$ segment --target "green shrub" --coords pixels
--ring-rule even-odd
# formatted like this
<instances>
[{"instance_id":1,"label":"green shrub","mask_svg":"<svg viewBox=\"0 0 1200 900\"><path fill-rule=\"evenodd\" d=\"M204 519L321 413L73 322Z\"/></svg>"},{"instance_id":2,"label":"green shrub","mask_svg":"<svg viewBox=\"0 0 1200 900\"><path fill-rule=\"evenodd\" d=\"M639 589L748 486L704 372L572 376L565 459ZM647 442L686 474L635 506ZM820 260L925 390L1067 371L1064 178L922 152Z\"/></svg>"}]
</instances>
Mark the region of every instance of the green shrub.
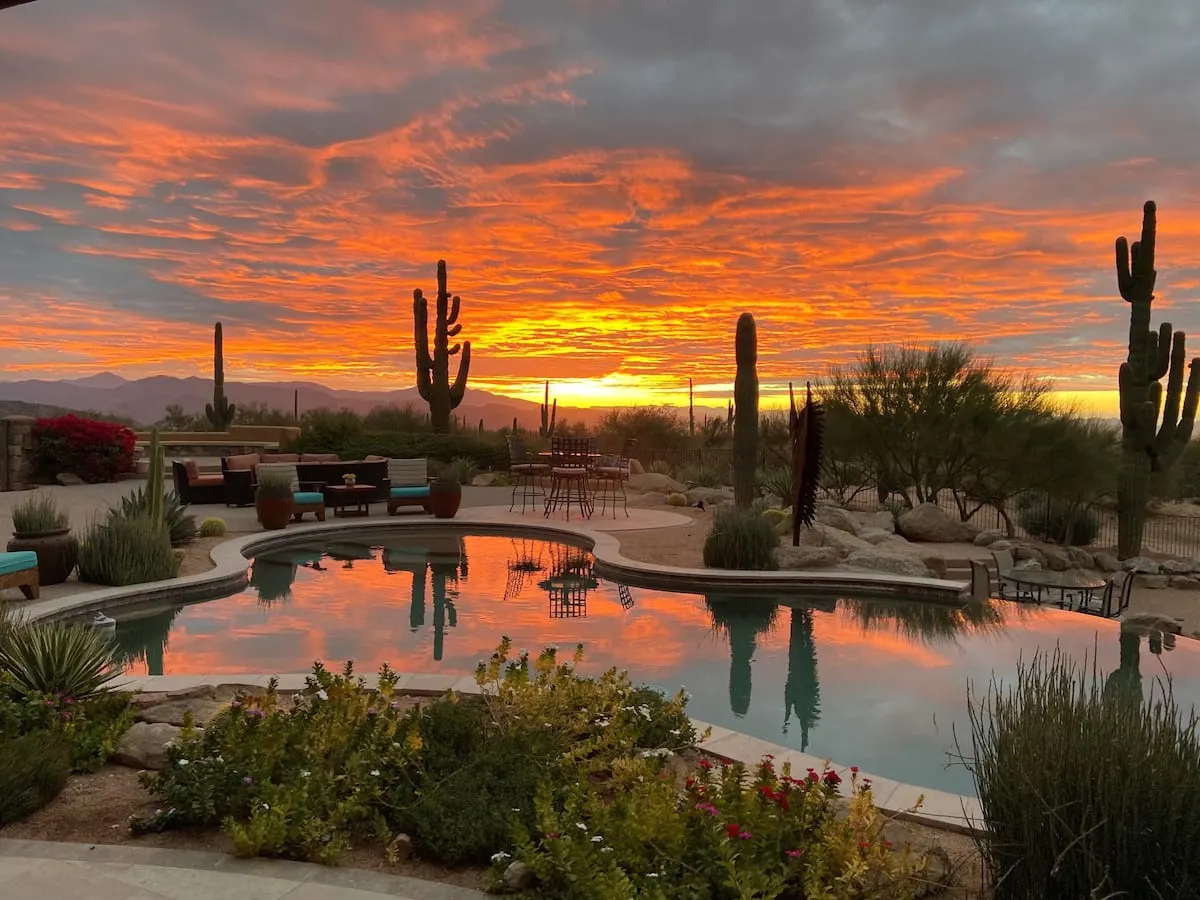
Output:
<instances>
[{"instance_id":1,"label":"green shrub","mask_svg":"<svg viewBox=\"0 0 1200 900\"><path fill-rule=\"evenodd\" d=\"M717 508L711 530L705 541L703 552L704 563L707 567L746 570L771 570L777 568L775 551L779 543L779 536L774 525L760 514L752 510L741 510L728 505Z\"/></svg>"},{"instance_id":2,"label":"green shrub","mask_svg":"<svg viewBox=\"0 0 1200 900\"><path fill-rule=\"evenodd\" d=\"M107 634L88 627L58 623L35 623L15 629L0 645L0 670L9 676L5 686L9 691L25 695L62 695L78 700L87 699L103 691L121 672L119 652L116 645Z\"/></svg>"},{"instance_id":3,"label":"green shrub","mask_svg":"<svg viewBox=\"0 0 1200 900\"><path fill-rule=\"evenodd\" d=\"M1196 712L1179 709L1168 684L1152 689L1150 702L1144 702L1139 665L1140 635L1121 633L1121 667L1102 680L1094 665L1081 669L1057 650L1019 665L1015 685L1004 688L994 681L985 696L970 703L972 746L971 767L989 836L980 845L998 900L1033 897L1179 897L1200 895L1200 737Z\"/></svg>"},{"instance_id":4,"label":"green shrub","mask_svg":"<svg viewBox=\"0 0 1200 900\"><path fill-rule=\"evenodd\" d=\"M68 528L70 524L68 514L60 508L52 495L38 492L32 497L14 506L11 513L14 533L27 535L46 533Z\"/></svg>"},{"instance_id":5,"label":"green shrub","mask_svg":"<svg viewBox=\"0 0 1200 900\"><path fill-rule=\"evenodd\" d=\"M322 436L304 431L296 445L297 452L337 452L342 459L363 459L369 455L396 458L423 458L448 464L456 457L472 458L484 471L506 471L510 462L506 444L472 434L442 434L430 432L397 433L393 432L361 432L337 441L324 442Z\"/></svg>"},{"instance_id":6,"label":"green shrub","mask_svg":"<svg viewBox=\"0 0 1200 900\"><path fill-rule=\"evenodd\" d=\"M88 583L117 586L143 583L174 578L178 571L179 563L173 551L167 529L146 517L126 517L122 515L110 515L107 519L94 523L80 544L78 568L80 580Z\"/></svg>"},{"instance_id":7,"label":"green shrub","mask_svg":"<svg viewBox=\"0 0 1200 900\"><path fill-rule=\"evenodd\" d=\"M670 462L664 459L658 459L652 461L647 468L648 473L668 475L670 478L674 473L674 468Z\"/></svg>"},{"instance_id":8,"label":"green shrub","mask_svg":"<svg viewBox=\"0 0 1200 900\"><path fill-rule=\"evenodd\" d=\"M226 532L226 524L224 520L218 517L207 517L201 521L199 528L199 536L206 538L223 536Z\"/></svg>"},{"instance_id":9,"label":"green shrub","mask_svg":"<svg viewBox=\"0 0 1200 900\"><path fill-rule=\"evenodd\" d=\"M884 820L873 803L868 782L854 780L847 818L837 817L840 775L828 770L793 778L788 764L778 774L768 756L751 775L741 763L720 768L703 758L682 787L660 759L628 759L603 782L580 781L561 795L543 788L535 799L536 827L517 831L515 856L538 878L534 896L588 900L633 897L690 900L697 898L774 898L778 897L881 898L911 897L926 879L927 861L893 851L883 835ZM496 871L508 864L507 854L499 854Z\"/></svg>"},{"instance_id":10,"label":"green shrub","mask_svg":"<svg viewBox=\"0 0 1200 900\"><path fill-rule=\"evenodd\" d=\"M760 488L779 500L784 506L789 506L794 502L792 473L790 468L781 466L766 471L761 473L759 482Z\"/></svg>"},{"instance_id":11,"label":"green shrub","mask_svg":"<svg viewBox=\"0 0 1200 900\"><path fill-rule=\"evenodd\" d=\"M477 465L474 459L460 456L452 459L443 473L457 480L460 485L469 485L477 472Z\"/></svg>"},{"instance_id":12,"label":"green shrub","mask_svg":"<svg viewBox=\"0 0 1200 900\"><path fill-rule=\"evenodd\" d=\"M168 530L170 542L173 547L183 546L194 540L197 535L197 527L195 517L187 512L187 504L182 502L177 493L173 491L164 495L163 518ZM136 518L148 515L150 495L146 486L142 485L130 494L122 498L120 507L113 509L110 515L127 518Z\"/></svg>"},{"instance_id":13,"label":"green shrub","mask_svg":"<svg viewBox=\"0 0 1200 900\"><path fill-rule=\"evenodd\" d=\"M709 488L720 488L726 484L725 478L719 470L710 467L700 466L687 466L680 470L679 480L686 484Z\"/></svg>"},{"instance_id":14,"label":"green shrub","mask_svg":"<svg viewBox=\"0 0 1200 900\"><path fill-rule=\"evenodd\" d=\"M71 769L69 748L62 737L49 731L33 731L21 736L0 741L0 826L15 822L45 806L59 794L65 785Z\"/></svg>"},{"instance_id":15,"label":"green shrub","mask_svg":"<svg viewBox=\"0 0 1200 900\"><path fill-rule=\"evenodd\" d=\"M1062 503L1039 492L1031 492L1021 496L1018 502L1018 522L1030 536L1061 544L1067 544L1069 531L1070 544L1076 546L1087 546L1094 541L1099 531L1099 519L1093 511Z\"/></svg>"},{"instance_id":16,"label":"green shrub","mask_svg":"<svg viewBox=\"0 0 1200 900\"><path fill-rule=\"evenodd\" d=\"M104 691L87 699L79 700L69 694L27 693L18 689L9 673L0 671L0 742L36 731L50 731L62 737L68 744L72 770L79 772L95 772L112 756L123 734L133 724L133 713L130 707L131 695L125 692Z\"/></svg>"}]
</instances>

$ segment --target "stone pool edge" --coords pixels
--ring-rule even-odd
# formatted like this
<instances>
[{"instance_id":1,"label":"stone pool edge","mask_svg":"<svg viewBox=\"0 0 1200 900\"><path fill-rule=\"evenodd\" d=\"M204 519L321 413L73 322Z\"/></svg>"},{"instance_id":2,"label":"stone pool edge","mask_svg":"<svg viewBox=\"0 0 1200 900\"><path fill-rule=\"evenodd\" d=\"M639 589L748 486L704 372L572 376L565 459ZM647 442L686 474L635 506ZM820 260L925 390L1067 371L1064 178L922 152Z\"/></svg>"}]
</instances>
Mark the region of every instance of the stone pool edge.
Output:
<instances>
[{"instance_id":1,"label":"stone pool edge","mask_svg":"<svg viewBox=\"0 0 1200 900\"><path fill-rule=\"evenodd\" d=\"M522 534L533 536L570 537L589 543L601 576L631 582L631 586L701 593L709 590L742 591L799 588L833 594L844 592L867 592L875 596L955 604L965 601L968 584L960 581L866 572L800 571L752 572L671 567L632 560L621 555L619 539L609 533L563 523L507 523L463 510L453 519L404 518L300 523L278 532L261 532L240 536L213 546L209 554L215 568L201 573L145 584L106 588L22 604L21 613L30 621L70 618L91 612L162 601L189 603L223 596L247 587L249 556L300 540L358 532L400 531L405 528L470 529L481 533Z\"/></svg>"},{"instance_id":2,"label":"stone pool edge","mask_svg":"<svg viewBox=\"0 0 1200 900\"><path fill-rule=\"evenodd\" d=\"M967 835L981 834L984 829L982 811L977 798L917 786L859 771L858 780L871 779L874 804L886 815L897 819ZM751 769L765 756L773 757L777 768L789 762L793 772L799 778L809 767L819 771L828 766L843 778L842 792L845 797L852 780L851 766L830 761L693 718L692 723L700 735L709 734L697 743L704 753L725 761L742 763ZM250 689L263 688L274 678L280 691L294 691L304 689L307 673L270 676L261 674L234 674L130 676L114 685L114 689L147 692L183 691L199 687L232 684ZM425 673L399 674L395 690L411 695L439 696L449 691L476 695L482 692L473 675ZM375 680L372 676L366 680L373 686Z\"/></svg>"}]
</instances>

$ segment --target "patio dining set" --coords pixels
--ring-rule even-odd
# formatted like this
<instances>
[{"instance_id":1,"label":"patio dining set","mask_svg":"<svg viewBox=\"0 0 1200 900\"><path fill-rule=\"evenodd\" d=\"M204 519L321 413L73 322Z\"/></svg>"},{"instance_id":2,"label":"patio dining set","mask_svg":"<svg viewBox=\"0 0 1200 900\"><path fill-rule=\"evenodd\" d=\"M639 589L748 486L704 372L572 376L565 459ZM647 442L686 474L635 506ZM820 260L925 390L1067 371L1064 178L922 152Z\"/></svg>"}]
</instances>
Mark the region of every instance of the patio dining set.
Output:
<instances>
[{"instance_id":1,"label":"patio dining set","mask_svg":"<svg viewBox=\"0 0 1200 900\"><path fill-rule=\"evenodd\" d=\"M1044 599L1064 609L1111 618L1119 616L1129 607L1134 579L1134 573L1121 573L1107 577L1079 569L1060 571L1018 567L1010 550L991 550L997 568L1000 599L1041 605ZM985 563L972 559L972 595L985 597L992 596L989 573Z\"/></svg>"},{"instance_id":2,"label":"patio dining set","mask_svg":"<svg viewBox=\"0 0 1200 900\"><path fill-rule=\"evenodd\" d=\"M607 454L599 452L597 439L580 437L552 437L550 450L530 453L520 434L506 435L510 459L509 472L514 480L510 512L515 510L519 500L521 515L531 509L549 517L560 509L569 521L573 506L581 518L590 519L598 506L602 517L608 510L616 519L618 506L629 516L625 485L631 474L631 454L637 440L626 439L619 453Z\"/></svg>"}]
</instances>

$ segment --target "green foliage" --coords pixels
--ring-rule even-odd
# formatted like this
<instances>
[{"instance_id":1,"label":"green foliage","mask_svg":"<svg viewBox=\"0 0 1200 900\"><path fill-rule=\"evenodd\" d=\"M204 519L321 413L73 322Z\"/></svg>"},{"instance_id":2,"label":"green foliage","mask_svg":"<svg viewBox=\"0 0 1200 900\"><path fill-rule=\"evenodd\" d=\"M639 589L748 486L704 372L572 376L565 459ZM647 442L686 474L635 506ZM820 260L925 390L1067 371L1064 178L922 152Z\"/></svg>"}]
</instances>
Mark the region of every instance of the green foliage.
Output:
<instances>
[{"instance_id":1,"label":"green foliage","mask_svg":"<svg viewBox=\"0 0 1200 900\"><path fill-rule=\"evenodd\" d=\"M780 466L761 473L759 480L759 487L770 495L776 498L786 506L794 502L792 472L790 466Z\"/></svg>"},{"instance_id":2,"label":"green foliage","mask_svg":"<svg viewBox=\"0 0 1200 900\"><path fill-rule=\"evenodd\" d=\"M537 823L533 829L518 828L515 856L539 879L533 896L577 900L733 898L817 897L834 898L900 898L913 896L925 873L925 861L914 864L905 852L894 852L882 835L884 821L873 804L868 784L854 780L847 818L839 820L836 809L841 778L830 770L794 778L787 763L779 773L767 756L751 774L740 764L717 768L706 758L688 776L682 790L669 768L657 758L620 759L610 778L600 783L578 782L559 796L544 788L536 798ZM502 856L496 869L508 864Z\"/></svg>"},{"instance_id":3,"label":"green foliage","mask_svg":"<svg viewBox=\"0 0 1200 900\"><path fill-rule=\"evenodd\" d=\"M226 532L227 527L225 522L222 518L216 517L207 517L200 522L198 536L206 538L223 536Z\"/></svg>"},{"instance_id":4,"label":"green foliage","mask_svg":"<svg viewBox=\"0 0 1200 900\"><path fill-rule=\"evenodd\" d=\"M323 408L305 411L301 417L301 433L298 439L289 449L300 452L337 452L344 458L349 458L341 451L360 439L365 431L363 419L351 409L333 410Z\"/></svg>"},{"instance_id":5,"label":"green foliage","mask_svg":"<svg viewBox=\"0 0 1200 900\"><path fill-rule=\"evenodd\" d=\"M768 508L760 512L761 516L770 523L774 531L780 535L784 535L790 531L792 522L791 516L787 510L779 508Z\"/></svg>"},{"instance_id":6,"label":"green foliage","mask_svg":"<svg viewBox=\"0 0 1200 900\"><path fill-rule=\"evenodd\" d=\"M144 512L150 519L162 523L166 522L165 502L163 489L165 460L163 449L160 444L159 429L153 428L148 453L147 487L143 494L145 507L139 512Z\"/></svg>"},{"instance_id":7,"label":"green foliage","mask_svg":"<svg viewBox=\"0 0 1200 900\"><path fill-rule=\"evenodd\" d=\"M65 786L71 767L69 746L61 737L49 731L32 731L16 737L0 739L0 826L15 822L43 807L57 796Z\"/></svg>"},{"instance_id":8,"label":"green foliage","mask_svg":"<svg viewBox=\"0 0 1200 900\"><path fill-rule=\"evenodd\" d=\"M145 583L173 578L178 573L179 562L173 551L167 529L143 516L109 515L106 519L92 523L80 545L78 565L79 579L89 583L116 586Z\"/></svg>"},{"instance_id":9,"label":"green foliage","mask_svg":"<svg viewBox=\"0 0 1200 900\"><path fill-rule=\"evenodd\" d=\"M686 466L679 471L679 480L686 484L708 488L721 488L726 484L726 480L720 471L714 468L705 466Z\"/></svg>"},{"instance_id":10,"label":"green foliage","mask_svg":"<svg viewBox=\"0 0 1200 900\"><path fill-rule=\"evenodd\" d=\"M462 485L469 485L474 477L478 468L474 459L460 456L452 459L443 474L452 478Z\"/></svg>"},{"instance_id":11,"label":"green foliage","mask_svg":"<svg viewBox=\"0 0 1200 900\"><path fill-rule=\"evenodd\" d=\"M673 478L674 468L668 460L662 459L656 459L649 464L647 471L654 474L662 474Z\"/></svg>"},{"instance_id":12,"label":"green foliage","mask_svg":"<svg viewBox=\"0 0 1200 900\"><path fill-rule=\"evenodd\" d=\"M1057 650L1019 665L1015 684L1003 686L993 681L986 695L970 703L973 757L970 761L988 832L981 845L997 900L1033 897L1185 897L1200 893L1200 768L1200 723L1194 710L1184 711L1173 699L1169 682L1153 689L1149 703L1143 700L1139 663L1140 635L1121 633L1121 666L1103 679L1094 666L1081 669Z\"/></svg>"},{"instance_id":13,"label":"green foliage","mask_svg":"<svg viewBox=\"0 0 1200 900\"><path fill-rule=\"evenodd\" d=\"M688 439L687 427L678 410L667 406L648 406L612 410L603 417L597 428L598 437L606 444L617 446L626 439L636 439L638 448L648 451L680 451L687 445Z\"/></svg>"},{"instance_id":14,"label":"green foliage","mask_svg":"<svg viewBox=\"0 0 1200 900\"><path fill-rule=\"evenodd\" d=\"M288 470L263 467L258 469L257 476L257 495L265 498L278 499L287 499L293 497L293 480L292 475Z\"/></svg>"},{"instance_id":15,"label":"green foliage","mask_svg":"<svg viewBox=\"0 0 1200 900\"><path fill-rule=\"evenodd\" d=\"M416 409L410 405L399 406L390 405L377 407L369 411L361 420L364 432L420 432L429 430L429 420L428 413Z\"/></svg>"},{"instance_id":16,"label":"green foliage","mask_svg":"<svg viewBox=\"0 0 1200 900\"><path fill-rule=\"evenodd\" d=\"M40 534L68 528L70 523L68 514L61 509L53 496L44 492L37 492L31 497L14 506L11 513L14 534L23 535Z\"/></svg>"},{"instance_id":17,"label":"green foliage","mask_svg":"<svg viewBox=\"0 0 1200 900\"><path fill-rule=\"evenodd\" d=\"M404 433L369 432L358 428L335 434L335 429L324 427L310 432L307 424L294 448L298 452L337 452L342 459L363 459L370 455L395 458L414 458L421 457L447 464L456 457L470 457L484 470L506 471L509 463L507 447L503 442L487 437L481 438L478 434L418 432Z\"/></svg>"},{"instance_id":18,"label":"green foliage","mask_svg":"<svg viewBox=\"0 0 1200 900\"><path fill-rule=\"evenodd\" d=\"M1091 509L1075 507L1040 492L1029 492L1020 497L1018 503L1018 520L1021 526L1030 536L1065 545L1086 546L1094 541L1099 531L1099 519Z\"/></svg>"},{"instance_id":19,"label":"green foliage","mask_svg":"<svg viewBox=\"0 0 1200 900\"><path fill-rule=\"evenodd\" d=\"M162 496L161 514L163 523L168 531L170 543L173 547L183 546L193 541L197 535L197 527L195 517L187 511L188 505L181 500L176 492L172 491ZM151 512L155 483L151 481L121 499L120 507L113 509L110 515L114 517L128 518L154 518Z\"/></svg>"},{"instance_id":20,"label":"green foliage","mask_svg":"<svg viewBox=\"0 0 1200 900\"><path fill-rule=\"evenodd\" d=\"M34 623L15 628L0 644L0 668L8 677L5 686L9 693L70 696L76 700L87 699L103 691L121 672L118 650L109 636L92 628L58 623Z\"/></svg>"},{"instance_id":21,"label":"green foliage","mask_svg":"<svg viewBox=\"0 0 1200 900\"><path fill-rule=\"evenodd\" d=\"M717 508L710 532L706 538L703 550L703 558L706 566L712 568L747 570L772 570L777 568L775 551L779 543L779 537L773 524L753 509L742 510L727 505Z\"/></svg>"}]
</instances>

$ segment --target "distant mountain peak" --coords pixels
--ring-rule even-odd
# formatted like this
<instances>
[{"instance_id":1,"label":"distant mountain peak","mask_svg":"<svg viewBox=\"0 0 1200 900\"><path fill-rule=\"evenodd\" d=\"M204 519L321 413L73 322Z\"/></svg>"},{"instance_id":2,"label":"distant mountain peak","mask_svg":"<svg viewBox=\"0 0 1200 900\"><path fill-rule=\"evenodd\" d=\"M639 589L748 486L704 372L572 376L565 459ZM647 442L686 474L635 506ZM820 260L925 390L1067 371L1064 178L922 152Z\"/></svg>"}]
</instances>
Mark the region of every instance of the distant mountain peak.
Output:
<instances>
[{"instance_id":1,"label":"distant mountain peak","mask_svg":"<svg viewBox=\"0 0 1200 900\"><path fill-rule=\"evenodd\" d=\"M71 380L68 382L79 386L103 389L116 388L128 383L127 379L108 371Z\"/></svg>"}]
</instances>

